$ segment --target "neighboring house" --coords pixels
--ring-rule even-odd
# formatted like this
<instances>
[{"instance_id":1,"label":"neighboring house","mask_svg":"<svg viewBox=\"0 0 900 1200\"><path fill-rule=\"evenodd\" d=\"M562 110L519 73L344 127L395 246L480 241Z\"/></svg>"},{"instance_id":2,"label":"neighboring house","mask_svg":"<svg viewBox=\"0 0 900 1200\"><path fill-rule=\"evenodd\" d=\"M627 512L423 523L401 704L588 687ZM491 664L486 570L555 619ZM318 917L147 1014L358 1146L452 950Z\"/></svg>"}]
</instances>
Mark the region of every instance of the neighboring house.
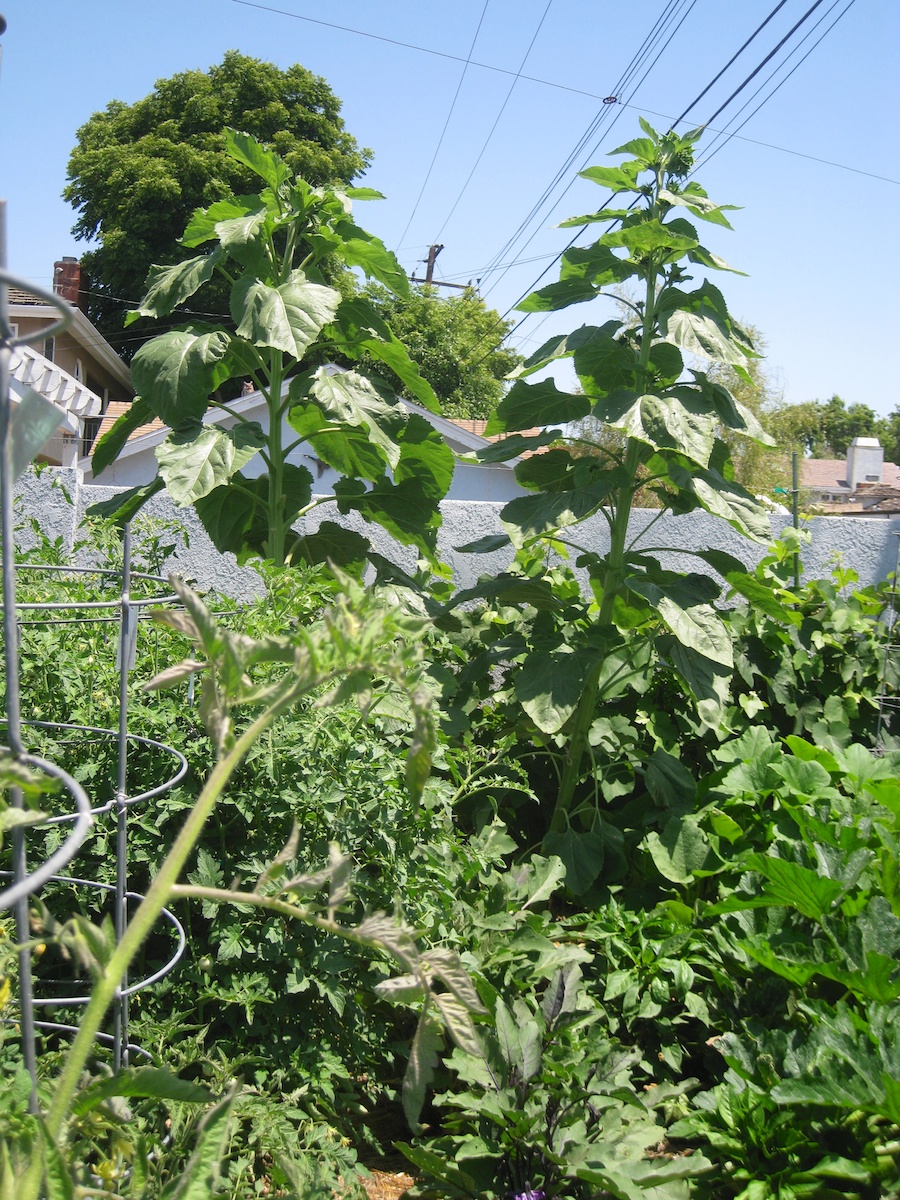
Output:
<instances>
[{"instance_id":1,"label":"neighboring house","mask_svg":"<svg viewBox=\"0 0 900 1200\"><path fill-rule=\"evenodd\" d=\"M147 484L157 473L156 448L167 436L170 430L160 421L156 420L135 430L115 461L95 481L91 471L90 458L85 458L79 464L85 472L85 481L124 488ZM514 463L485 464L457 461L447 500L506 501L525 493L514 477ZM488 445L490 441L468 426L484 426L484 422L457 422L438 416L407 400L401 400L405 408L426 418L458 457L472 456L478 450ZM313 474L313 491L318 495L329 495L339 475L318 459L309 444L301 444L288 456L295 464L307 467ZM263 398L257 390L231 401L231 408L246 420L257 421L266 429L268 422L268 412ZM204 417L204 423L215 423L229 429L236 420L221 410L211 410ZM100 430L101 436L126 409L127 405L110 405ZM249 478L264 473L265 465L260 454L242 469ZM284 444L290 444L295 435L285 421Z\"/></svg>"},{"instance_id":2,"label":"neighboring house","mask_svg":"<svg viewBox=\"0 0 900 1200\"><path fill-rule=\"evenodd\" d=\"M76 466L90 450L109 405L130 401L133 396L128 368L78 307L80 288L80 266L75 258L65 258L55 264L53 291L68 302L73 319L67 329L48 337L41 334L59 320L59 313L53 306L24 290L11 288L9 292L8 318L16 335L33 338L29 345L17 347L13 352L10 367L10 387L14 404L29 389L38 393L60 410L63 418L61 426L42 449L39 458L54 465Z\"/></svg>"},{"instance_id":3,"label":"neighboring house","mask_svg":"<svg viewBox=\"0 0 900 1200\"><path fill-rule=\"evenodd\" d=\"M884 451L877 438L856 437L850 446L846 460L838 459L807 459L800 462L800 484L812 502L824 511L837 514L862 515L879 512L896 511L884 506L895 491L900 491L900 467L884 462Z\"/></svg>"}]
</instances>

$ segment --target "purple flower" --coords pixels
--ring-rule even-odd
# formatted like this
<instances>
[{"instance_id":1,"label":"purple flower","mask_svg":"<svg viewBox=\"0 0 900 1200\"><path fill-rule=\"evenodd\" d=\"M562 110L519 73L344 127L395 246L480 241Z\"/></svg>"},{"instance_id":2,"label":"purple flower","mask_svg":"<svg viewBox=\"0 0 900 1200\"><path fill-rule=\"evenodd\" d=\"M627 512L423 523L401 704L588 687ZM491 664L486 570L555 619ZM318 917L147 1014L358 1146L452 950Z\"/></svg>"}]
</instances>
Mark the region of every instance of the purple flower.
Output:
<instances>
[{"instance_id":1,"label":"purple flower","mask_svg":"<svg viewBox=\"0 0 900 1200\"><path fill-rule=\"evenodd\" d=\"M546 1200L545 1193L539 1189L535 1189L511 1194L509 1200Z\"/></svg>"}]
</instances>

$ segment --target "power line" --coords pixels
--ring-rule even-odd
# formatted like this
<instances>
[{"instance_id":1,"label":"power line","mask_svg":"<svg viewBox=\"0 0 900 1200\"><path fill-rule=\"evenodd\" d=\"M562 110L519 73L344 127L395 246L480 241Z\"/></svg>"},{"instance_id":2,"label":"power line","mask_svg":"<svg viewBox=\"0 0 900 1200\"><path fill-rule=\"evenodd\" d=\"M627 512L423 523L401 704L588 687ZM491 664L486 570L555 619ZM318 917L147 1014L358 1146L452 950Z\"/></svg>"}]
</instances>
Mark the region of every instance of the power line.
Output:
<instances>
[{"instance_id":1,"label":"power line","mask_svg":"<svg viewBox=\"0 0 900 1200\"><path fill-rule=\"evenodd\" d=\"M719 106L715 113L711 116L709 120L710 122L715 119L716 116L720 115L722 111L726 108L728 104L732 102L740 93L763 68L771 59L786 43L789 38L799 29L818 7L820 7L824 0L816 0L806 12L795 24L791 29L779 42L759 64L754 69L745 79L739 86L738 88L733 91L731 95L725 103ZM839 16L832 24L822 35L814 45L810 49L804 57L796 65L785 79L781 81L778 86L772 92L757 108L754 112L749 115L740 127L741 129L751 118L762 106L767 100L771 98L780 87L794 72L806 59L812 51L821 41L826 35L849 9L856 0L849 0L847 6ZM553 264L551 263L544 269L534 282L530 286L528 290L524 294L524 295L514 302L514 304L508 309L506 311L501 318L501 321L506 319L510 312L527 296L540 281L544 276ZM528 318L530 314L526 314L512 329L507 336L511 337ZM567 250L572 246L579 235L581 230L579 230L564 249L560 253L556 258L561 258L563 253ZM825 19L824 17L812 28L814 29L809 32L812 33L816 27L817 28L821 21ZM834 5L833 3L832 8L827 11L830 12L835 7L839 0L834 0ZM710 89L707 86L700 95L704 95ZM690 111L696 101L695 101L687 108L686 112ZM707 161L711 156L711 154L707 154L705 161ZM722 72L719 72L719 75L716 76L716 79L721 76ZM770 17L775 14L774 13L769 15ZM828 13L824 14L827 18ZM794 52L793 50L792 53L796 52L796 47ZM672 124L677 124L677 121ZM480 359L479 362L484 360ZM802 39L806 41L806 38ZM802 40L800 44L802 46ZM734 59L730 60L734 62ZM808 38L809 34L806 35ZM706 123L708 126L709 122ZM750 40L752 41L752 36ZM607 200L607 205L609 202ZM776 68L776 70L780 68ZM775 73L773 70L773 74Z\"/></svg>"},{"instance_id":2,"label":"power line","mask_svg":"<svg viewBox=\"0 0 900 1200\"><path fill-rule=\"evenodd\" d=\"M672 122L672 128L684 120L688 113L711 89L715 84L759 34L785 4L788 0L781 0L776 6L728 61L691 103L687 107L681 115Z\"/></svg>"},{"instance_id":3,"label":"power line","mask_svg":"<svg viewBox=\"0 0 900 1200\"><path fill-rule=\"evenodd\" d=\"M654 24L638 50L615 85L610 96L606 97L601 108L592 120L554 176L515 231L495 255L485 274L489 275L498 269L496 264L509 253L531 223L536 219L554 191L571 170L574 162L603 124L621 92L655 47L658 41L667 31L679 10L679 4L683 7L687 0L670 0L667 7ZM491 286L486 294L493 290L505 274L505 269ZM618 119L618 114L609 125L611 129ZM663 48L670 43L671 33ZM696 1L692 0L691 9Z\"/></svg>"},{"instance_id":4,"label":"power line","mask_svg":"<svg viewBox=\"0 0 900 1200\"><path fill-rule=\"evenodd\" d=\"M715 120L731 103L769 61L778 52L800 27L825 0L814 0L813 4L791 28L770 52L720 106L710 117L709 121Z\"/></svg>"},{"instance_id":5,"label":"power line","mask_svg":"<svg viewBox=\"0 0 900 1200\"><path fill-rule=\"evenodd\" d=\"M518 70L513 78L499 111L468 175L433 241L437 242L457 208L496 130L515 88L524 67L551 7L553 0L547 0L546 6L524 55L522 59Z\"/></svg>"},{"instance_id":6,"label":"power line","mask_svg":"<svg viewBox=\"0 0 900 1200\"><path fill-rule=\"evenodd\" d=\"M856 0L849 0L848 4L794 66L760 103L744 120L737 128L742 129L777 92L806 60L812 52L849 10ZM776 74L800 48L803 44L827 18L841 0L833 0L831 7L827 10L789 55L782 61L738 111L729 123L733 122L757 96ZM731 135L722 130L695 166L695 170L706 163L727 144L737 133L736 129ZM717 147L714 142L723 137L725 137Z\"/></svg>"},{"instance_id":7,"label":"power line","mask_svg":"<svg viewBox=\"0 0 900 1200\"><path fill-rule=\"evenodd\" d=\"M420 191L399 241L402 242L406 235L414 218L431 175L459 97L471 59L487 10L490 0L486 0L462 71L442 130Z\"/></svg>"},{"instance_id":8,"label":"power line","mask_svg":"<svg viewBox=\"0 0 900 1200\"><path fill-rule=\"evenodd\" d=\"M733 132L728 137L773 150L789 155L798 157L870 178L900 186L900 180L880 175L831 160L826 160L820 157L752 138ZM642 105L634 105L622 103L622 107L670 121L674 127L678 120L669 114L650 109ZM703 129L712 134L727 133L724 129L717 129L708 124Z\"/></svg>"},{"instance_id":9,"label":"power line","mask_svg":"<svg viewBox=\"0 0 900 1200\"><path fill-rule=\"evenodd\" d=\"M230 0L230 2L263 11L349 33L451 61L465 63L467 58L446 52L306 16L247 0ZM605 99L599 93L490 64L471 59L469 66L514 77L525 82L532 82L542 86L595 100ZM898 180L868 172L843 164L747 137L734 133L732 137L781 152L809 159L813 161L894 184L900 184ZM648 108L619 101L620 106L663 118L676 125L681 118L672 118L671 114L661 113ZM422 243L420 248L426 248L427 244ZM716 132L707 122L711 132ZM411 249L420 247L403 247Z\"/></svg>"}]
</instances>

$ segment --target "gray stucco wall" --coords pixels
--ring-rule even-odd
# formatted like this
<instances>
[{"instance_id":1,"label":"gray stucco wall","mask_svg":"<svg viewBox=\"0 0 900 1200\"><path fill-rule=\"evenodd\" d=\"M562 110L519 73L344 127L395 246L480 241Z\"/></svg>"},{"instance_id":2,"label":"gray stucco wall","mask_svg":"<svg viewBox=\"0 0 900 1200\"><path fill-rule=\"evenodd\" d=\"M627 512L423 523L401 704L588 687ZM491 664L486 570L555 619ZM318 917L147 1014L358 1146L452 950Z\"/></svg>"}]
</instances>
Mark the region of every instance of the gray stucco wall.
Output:
<instances>
[{"instance_id":1,"label":"gray stucco wall","mask_svg":"<svg viewBox=\"0 0 900 1200\"><path fill-rule=\"evenodd\" d=\"M863 586L886 578L896 568L900 517L816 517L803 524L812 540L801 552L805 579L828 577L836 555L845 567L855 569ZM59 469L26 474L17 486L20 521L33 516L51 538L61 537L70 551L78 536L77 529L88 506L115 494L117 489L93 484L85 485L76 470ZM660 517L652 510L637 510L630 525L634 535L655 521L645 540L646 546L680 548L662 555L665 565L677 570L698 570L703 565L684 551L714 548L730 552L751 568L764 554L766 548L749 543L722 521L705 513ZM259 577L251 568L238 566L233 556L218 554L191 509L176 510L165 492L155 497L142 511L148 517L181 523L187 531L189 546L171 561L167 569L239 599L249 598L261 590ZM500 503L450 500L442 504L443 522L439 542L442 558L452 566L459 586L470 586L480 575L500 571L512 557L508 551L487 555L459 554L455 548L500 531ZM361 519L340 518L331 504L318 507L312 528L322 519L340 520L367 532L380 553L408 568L414 566L415 553L397 547L380 528L365 525ZM581 546L602 552L609 540L606 522L597 516L572 531L572 540ZM773 539L789 524L789 517L773 515L771 519ZM25 526L20 534L26 545L30 538Z\"/></svg>"}]
</instances>

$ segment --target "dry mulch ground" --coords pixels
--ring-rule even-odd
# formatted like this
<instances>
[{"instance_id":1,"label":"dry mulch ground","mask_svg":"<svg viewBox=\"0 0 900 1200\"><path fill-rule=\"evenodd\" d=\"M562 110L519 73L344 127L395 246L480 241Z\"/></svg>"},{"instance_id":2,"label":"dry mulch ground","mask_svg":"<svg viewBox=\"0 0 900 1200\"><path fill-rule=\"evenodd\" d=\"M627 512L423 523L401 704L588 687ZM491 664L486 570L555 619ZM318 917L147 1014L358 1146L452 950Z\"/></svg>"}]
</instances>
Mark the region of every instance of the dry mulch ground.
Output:
<instances>
[{"instance_id":1,"label":"dry mulch ground","mask_svg":"<svg viewBox=\"0 0 900 1200\"><path fill-rule=\"evenodd\" d=\"M371 1169L372 1178L363 1180L363 1186L370 1200L395 1200L404 1195L414 1182L412 1177L402 1172L387 1172Z\"/></svg>"}]
</instances>

